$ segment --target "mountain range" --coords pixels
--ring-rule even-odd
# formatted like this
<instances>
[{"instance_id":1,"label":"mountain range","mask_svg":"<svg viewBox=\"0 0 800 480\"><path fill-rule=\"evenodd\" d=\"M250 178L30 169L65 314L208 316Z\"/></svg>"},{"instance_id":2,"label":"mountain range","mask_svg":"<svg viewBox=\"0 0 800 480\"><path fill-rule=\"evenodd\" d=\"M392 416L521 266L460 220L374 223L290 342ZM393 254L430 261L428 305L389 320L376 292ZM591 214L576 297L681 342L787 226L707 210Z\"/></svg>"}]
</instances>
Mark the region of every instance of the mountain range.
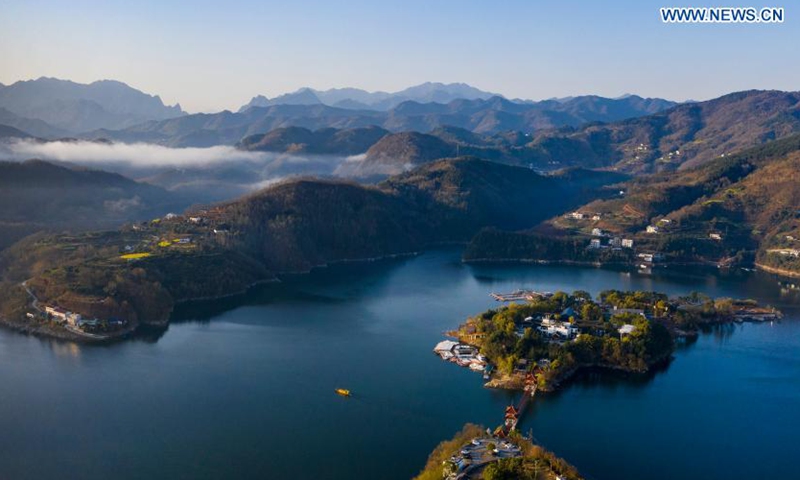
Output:
<instances>
[{"instance_id":1,"label":"mountain range","mask_svg":"<svg viewBox=\"0 0 800 480\"><path fill-rule=\"evenodd\" d=\"M672 106L674 102L630 96L620 99L608 99L600 97L579 97L566 101L552 100L534 103L517 103L496 96L486 99L456 99L444 104L406 101L386 111L370 110L356 110L319 104L283 104L260 107L254 106L239 113L223 112L212 114L194 114L166 120L149 122L120 130L103 129L83 134L80 138L95 139L100 138L125 142L148 142L177 147L195 146L199 147L224 144L231 145L250 135L262 134L281 127L301 127L313 130L328 128L344 129L377 126L393 132L408 131L427 132L441 126L453 126L484 134L512 131L531 132L568 126L577 127L592 122L610 122L650 114Z\"/></svg>"},{"instance_id":2,"label":"mountain range","mask_svg":"<svg viewBox=\"0 0 800 480\"><path fill-rule=\"evenodd\" d=\"M359 110L374 110L387 111L406 101L412 101L420 103L446 103L458 99L486 99L500 95L484 91L463 83L455 83L447 84L432 82L428 82L393 93L383 92L371 92L354 88L336 88L325 90L317 90L309 88L302 88L294 92L285 94L269 99L262 95L255 96L250 102L239 109L240 113L252 107L263 107L277 105L317 105L322 104L335 107Z\"/></svg>"},{"instance_id":3,"label":"mountain range","mask_svg":"<svg viewBox=\"0 0 800 480\"><path fill-rule=\"evenodd\" d=\"M159 97L146 94L117 81L103 80L85 84L52 78L42 77L34 80L19 81L7 86L0 86L0 123L16 127L33 135L51 138L103 128L120 129L151 120L161 120L184 115L180 105L165 106Z\"/></svg>"},{"instance_id":4,"label":"mountain range","mask_svg":"<svg viewBox=\"0 0 800 480\"><path fill-rule=\"evenodd\" d=\"M531 166L540 170L552 170L565 167L603 168L629 173L649 173L689 168L728 154L800 131L800 93L756 90L726 95L709 101L678 105L654 114L616 122L588 124L579 128L566 127L550 129L530 134L512 131L484 134L453 126L440 126L425 133L414 131L380 134L380 130L371 130L371 135L354 142L354 138L363 135L360 129L338 130L336 136L346 136L366 152L362 162L351 162L345 166L348 176L367 177L380 173L395 174L416 165L439 158L458 155L470 155L507 164ZM295 128L275 130L269 134L245 138L239 145L243 149L279 152L320 150L309 130ZM327 144L327 153L353 154L352 150L337 150L334 144ZM332 136L333 129L319 131ZM397 109L410 108L406 103ZM431 107L416 105L423 109Z\"/></svg>"}]
</instances>

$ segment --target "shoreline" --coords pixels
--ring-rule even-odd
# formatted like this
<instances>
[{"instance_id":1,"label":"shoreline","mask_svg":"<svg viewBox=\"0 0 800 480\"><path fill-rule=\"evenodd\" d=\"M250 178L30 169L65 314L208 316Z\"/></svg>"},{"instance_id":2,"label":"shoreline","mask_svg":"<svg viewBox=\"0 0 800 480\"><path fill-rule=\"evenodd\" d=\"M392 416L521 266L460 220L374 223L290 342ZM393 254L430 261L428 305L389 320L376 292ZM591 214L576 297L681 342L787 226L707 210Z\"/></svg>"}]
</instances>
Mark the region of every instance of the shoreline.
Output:
<instances>
[{"instance_id":1,"label":"shoreline","mask_svg":"<svg viewBox=\"0 0 800 480\"><path fill-rule=\"evenodd\" d=\"M576 266L602 268L611 267L637 267L636 262L610 262L556 259L552 260L544 259L518 258L484 258L466 259L462 258L462 263L467 264L517 264L522 265L535 264L537 265ZM771 274L786 278L796 279L800 278L800 273L785 269L754 262L750 267L739 266L743 268L753 268ZM693 267L720 268L719 262L709 260L705 261L657 263L650 268L663 269L671 266L682 267ZM721 268L731 268L728 265Z\"/></svg>"},{"instance_id":2,"label":"shoreline","mask_svg":"<svg viewBox=\"0 0 800 480\"><path fill-rule=\"evenodd\" d=\"M172 321L172 315L175 306L203 302L221 300L246 295L254 289L261 285L281 283L280 275L291 275L304 276L312 274L314 270L326 268L340 264L357 263L367 263L400 258L414 257L419 255L425 251L413 251L365 258L344 259L328 262L313 266L306 270L293 272L283 272L275 273L272 277L256 281L237 291L222 294L187 298L175 300L166 320L141 322L109 335L100 336L92 334L80 334L63 327L56 327L42 323L34 324L28 321L16 321L0 316L0 327L22 334L63 341L87 344L109 344L118 342L136 334L141 327L164 329L168 328Z\"/></svg>"},{"instance_id":3,"label":"shoreline","mask_svg":"<svg viewBox=\"0 0 800 480\"><path fill-rule=\"evenodd\" d=\"M766 265L756 262L755 267L764 271L768 273L788 278L800 278L800 272L795 272L788 270L776 267Z\"/></svg>"},{"instance_id":4,"label":"shoreline","mask_svg":"<svg viewBox=\"0 0 800 480\"><path fill-rule=\"evenodd\" d=\"M34 324L26 322L13 321L0 315L0 327L5 328L16 333L43 338L85 344L94 344L94 345L115 343L123 340L137 331L140 325L130 326L120 331L109 335L101 336L97 336L93 334L79 334L68 329L60 327L54 327L51 325L42 323Z\"/></svg>"}]
</instances>

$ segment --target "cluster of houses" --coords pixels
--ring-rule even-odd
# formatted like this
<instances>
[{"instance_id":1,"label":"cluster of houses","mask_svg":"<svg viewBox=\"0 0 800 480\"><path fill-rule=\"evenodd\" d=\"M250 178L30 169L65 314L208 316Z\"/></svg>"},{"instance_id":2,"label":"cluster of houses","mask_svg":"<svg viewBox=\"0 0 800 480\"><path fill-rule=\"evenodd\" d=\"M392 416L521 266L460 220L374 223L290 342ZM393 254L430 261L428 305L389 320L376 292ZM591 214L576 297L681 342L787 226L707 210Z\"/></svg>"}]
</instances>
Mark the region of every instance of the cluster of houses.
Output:
<instances>
[{"instance_id":1,"label":"cluster of houses","mask_svg":"<svg viewBox=\"0 0 800 480\"><path fill-rule=\"evenodd\" d=\"M633 239L617 237L610 237L605 245L604 243L603 245L602 238L595 238L591 239L588 248L595 249L607 248L616 249L632 249L634 244ZM592 230L592 236L597 237L603 237L607 236L601 229L597 228Z\"/></svg>"},{"instance_id":2,"label":"cluster of houses","mask_svg":"<svg viewBox=\"0 0 800 480\"><path fill-rule=\"evenodd\" d=\"M568 321L557 320L550 315L546 315L541 321L538 330L552 339L559 339L570 340L574 338L578 335L578 328L573 324ZM524 320L529 323L533 321L533 317L529 317ZM567 315L566 318L568 318L574 315Z\"/></svg>"},{"instance_id":3,"label":"cluster of houses","mask_svg":"<svg viewBox=\"0 0 800 480\"><path fill-rule=\"evenodd\" d=\"M479 354L478 348L468 345L449 340L445 340L437 344L434 349L434 353L438 355L444 360L451 362L463 367L467 367L474 371L483 372L487 369L487 358Z\"/></svg>"},{"instance_id":4,"label":"cluster of houses","mask_svg":"<svg viewBox=\"0 0 800 480\"><path fill-rule=\"evenodd\" d=\"M566 217L570 219L577 220L591 219L593 221L598 221L602 218L600 213L596 213L590 214L577 211L566 214Z\"/></svg>"},{"instance_id":5,"label":"cluster of houses","mask_svg":"<svg viewBox=\"0 0 800 480\"><path fill-rule=\"evenodd\" d=\"M784 256L796 257L794 258L800 257L800 249L788 248L786 249L778 249L770 250L771 253L775 253Z\"/></svg>"},{"instance_id":6,"label":"cluster of houses","mask_svg":"<svg viewBox=\"0 0 800 480\"><path fill-rule=\"evenodd\" d=\"M516 332L519 337L523 336L526 328L530 328L536 323L538 323L536 330L543 334L552 342L556 342L560 343L573 340L580 335L580 329L573 320L580 318L579 314L571 308L566 308L557 319L554 314L546 314L538 318L530 317L525 318L520 326L519 324ZM644 311L636 309L620 309L614 308L605 312L610 316L616 314L620 314L627 313L644 316ZM621 336L628 335L635 330L635 326L631 324L625 324L617 330Z\"/></svg>"},{"instance_id":7,"label":"cluster of houses","mask_svg":"<svg viewBox=\"0 0 800 480\"><path fill-rule=\"evenodd\" d=\"M67 311L59 307L51 306L45 306L44 312L49 318L58 323L72 327L84 330L98 327L101 322L97 319L89 319L83 318L81 314ZM126 321L122 319L112 318L104 322L109 326L119 327L125 325Z\"/></svg>"},{"instance_id":8,"label":"cluster of houses","mask_svg":"<svg viewBox=\"0 0 800 480\"><path fill-rule=\"evenodd\" d=\"M97 323L97 320L88 320L83 318L80 314L67 311L61 308L52 306L45 306L45 313L50 316L50 318L58 323L68 324L74 327L79 327L91 322Z\"/></svg>"}]
</instances>

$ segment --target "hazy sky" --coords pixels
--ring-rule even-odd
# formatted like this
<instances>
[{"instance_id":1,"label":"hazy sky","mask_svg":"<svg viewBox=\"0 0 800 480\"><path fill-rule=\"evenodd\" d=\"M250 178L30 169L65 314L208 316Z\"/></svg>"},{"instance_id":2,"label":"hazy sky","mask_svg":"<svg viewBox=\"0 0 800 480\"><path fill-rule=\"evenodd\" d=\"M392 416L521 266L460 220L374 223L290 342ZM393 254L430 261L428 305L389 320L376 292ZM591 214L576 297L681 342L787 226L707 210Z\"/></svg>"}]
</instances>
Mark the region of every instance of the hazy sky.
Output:
<instances>
[{"instance_id":1,"label":"hazy sky","mask_svg":"<svg viewBox=\"0 0 800 480\"><path fill-rule=\"evenodd\" d=\"M237 108L256 94L272 96L306 86L323 89L344 86L393 91L426 81L463 82L508 96L536 99L581 94L617 96L627 92L678 100L711 98L732 91L754 88L800 90L800 8L794 8L798 0L778 2L671 2L667 0L572 1L566 0L331 0L239 1L124 0L80 1L0 0L0 82L7 84L18 80L50 76L83 82L115 78L193 112ZM661 24L659 6L785 6L787 15L784 24L738 25L689 25Z\"/></svg>"}]
</instances>

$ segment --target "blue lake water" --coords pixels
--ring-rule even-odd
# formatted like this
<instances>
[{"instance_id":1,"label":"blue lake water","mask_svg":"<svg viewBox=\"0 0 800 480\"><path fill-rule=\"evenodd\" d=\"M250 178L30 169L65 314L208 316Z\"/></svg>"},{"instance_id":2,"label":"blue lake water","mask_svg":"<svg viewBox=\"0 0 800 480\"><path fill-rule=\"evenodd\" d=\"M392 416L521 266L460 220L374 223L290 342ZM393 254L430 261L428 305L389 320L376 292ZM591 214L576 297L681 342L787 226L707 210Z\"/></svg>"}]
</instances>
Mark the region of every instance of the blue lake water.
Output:
<instances>
[{"instance_id":1,"label":"blue lake water","mask_svg":"<svg viewBox=\"0 0 800 480\"><path fill-rule=\"evenodd\" d=\"M457 250L443 250L408 259L337 266L261 287L244 297L182 307L168 331L101 348L49 341L0 330L0 479L170 479L329 478L408 479L421 469L431 448L469 422L495 426L501 421L503 408L517 396L482 388L481 376L438 359L431 350L445 332L469 316L496 305L488 293L525 287L551 291L582 289L595 293L607 288L660 290L673 294L701 291L711 295L755 298L784 309L787 318L775 324L746 324L717 329L679 350L670 366L645 378L587 372L556 394L538 396L520 427L593 479L756 478L796 478L794 455L800 439L800 293L781 289L774 277L751 273L724 274L714 271L666 271L650 275L602 269L553 266L469 266L461 264ZM345 399L333 394L336 387L350 388L355 396Z\"/></svg>"}]
</instances>

